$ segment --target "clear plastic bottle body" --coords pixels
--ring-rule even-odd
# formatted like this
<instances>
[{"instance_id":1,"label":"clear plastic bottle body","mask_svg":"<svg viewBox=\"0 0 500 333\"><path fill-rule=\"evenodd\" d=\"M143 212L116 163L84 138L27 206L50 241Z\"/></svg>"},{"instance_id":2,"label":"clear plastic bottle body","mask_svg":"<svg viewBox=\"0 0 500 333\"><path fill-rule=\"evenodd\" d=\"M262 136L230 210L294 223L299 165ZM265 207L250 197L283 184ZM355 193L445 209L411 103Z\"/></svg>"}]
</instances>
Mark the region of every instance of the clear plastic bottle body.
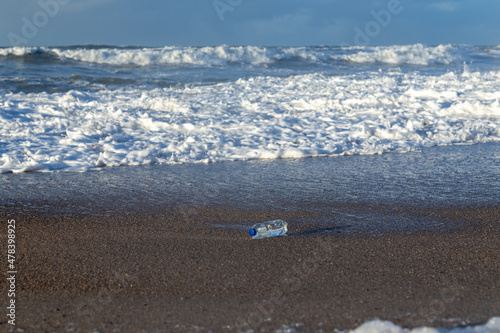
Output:
<instances>
[{"instance_id":1,"label":"clear plastic bottle body","mask_svg":"<svg viewBox=\"0 0 500 333\"><path fill-rule=\"evenodd\" d=\"M287 222L280 220L268 221L270 222L259 223L255 224L249 231L250 236L254 239L259 239L286 235L287 231Z\"/></svg>"}]
</instances>

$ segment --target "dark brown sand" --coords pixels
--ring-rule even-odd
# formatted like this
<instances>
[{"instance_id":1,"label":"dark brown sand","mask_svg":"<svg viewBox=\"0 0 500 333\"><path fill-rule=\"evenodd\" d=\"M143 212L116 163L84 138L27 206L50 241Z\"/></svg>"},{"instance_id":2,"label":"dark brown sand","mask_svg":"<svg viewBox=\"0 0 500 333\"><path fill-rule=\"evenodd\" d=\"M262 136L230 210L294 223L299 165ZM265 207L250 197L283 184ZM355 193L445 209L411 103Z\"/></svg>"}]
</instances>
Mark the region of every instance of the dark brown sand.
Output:
<instances>
[{"instance_id":1,"label":"dark brown sand","mask_svg":"<svg viewBox=\"0 0 500 333\"><path fill-rule=\"evenodd\" d=\"M335 329L351 329L371 319L389 320L404 327L431 326L450 326L466 323L480 323L500 314L500 207L485 207L422 209L412 208L408 214L419 216L432 214L435 219L445 219L454 226L454 230L408 234L374 235L345 233L339 225L289 227L290 236L261 240L251 240L244 229L209 227L208 223L223 221L243 221L306 216L305 212L288 213L238 210L227 208L187 208L157 212L104 216L60 216L1 211L3 229L8 219L15 218L17 226L17 328L29 332L230 332L262 331L293 327L299 332L331 332ZM0 331L12 329L3 316ZM2 292L2 304L7 304L7 294ZM6 237L2 237L2 248L6 248Z\"/></svg>"}]
</instances>

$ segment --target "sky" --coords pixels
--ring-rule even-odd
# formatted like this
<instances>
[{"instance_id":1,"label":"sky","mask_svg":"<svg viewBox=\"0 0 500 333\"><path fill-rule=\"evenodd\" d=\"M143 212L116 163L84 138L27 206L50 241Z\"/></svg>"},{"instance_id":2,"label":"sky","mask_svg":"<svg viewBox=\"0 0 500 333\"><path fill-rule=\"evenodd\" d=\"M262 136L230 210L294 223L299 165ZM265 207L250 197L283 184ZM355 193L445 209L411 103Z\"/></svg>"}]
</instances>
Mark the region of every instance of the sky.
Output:
<instances>
[{"instance_id":1,"label":"sky","mask_svg":"<svg viewBox=\"0 0 500 333\"><path fill-rule=\"evenodd\" d=\"M156 46L255 45L262 46L333 45L397 45L420 43L428 45L451 44L500 45L500 1L495 0L312 0L0 0L0 46L57 46L90 44L109 45Z\"/></svg>"}]
</instances>

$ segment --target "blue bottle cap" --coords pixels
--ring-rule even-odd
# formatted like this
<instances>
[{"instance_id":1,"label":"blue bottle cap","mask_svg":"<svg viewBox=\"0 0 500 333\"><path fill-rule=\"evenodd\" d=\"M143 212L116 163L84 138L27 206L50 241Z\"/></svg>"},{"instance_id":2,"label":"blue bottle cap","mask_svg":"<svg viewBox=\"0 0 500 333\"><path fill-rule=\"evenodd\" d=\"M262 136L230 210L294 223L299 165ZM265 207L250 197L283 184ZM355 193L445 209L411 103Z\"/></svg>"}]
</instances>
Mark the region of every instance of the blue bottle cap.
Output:
<instances>
[{"instance_id":1,"label":"blue bottle cap","mask_svg":"<svg viewBox=\"0 0 500 333\"><path fill-rule=\"evenodd\" d=\"M249 235L253 237L254 236L258 233L257 232L255 228L254 230L253 228L249 230Z\"/></svg>"}]
</instances>

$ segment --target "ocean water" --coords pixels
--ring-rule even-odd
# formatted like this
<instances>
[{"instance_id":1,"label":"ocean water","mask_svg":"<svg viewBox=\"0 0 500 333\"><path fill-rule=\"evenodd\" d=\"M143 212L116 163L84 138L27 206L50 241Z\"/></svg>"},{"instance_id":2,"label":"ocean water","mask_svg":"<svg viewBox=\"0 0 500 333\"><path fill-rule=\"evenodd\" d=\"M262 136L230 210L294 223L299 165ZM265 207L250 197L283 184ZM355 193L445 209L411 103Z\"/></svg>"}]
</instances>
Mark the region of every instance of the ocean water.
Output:
<instances>
[{"instance_id":1,"label":"ocean water","mask_svg":"<svg viewBox=\"0 0 500 333\"><path fill-rule=\"evenodd\" d=\"M125 214L147 213L161 216L171 209L181 212L189 222L192 215L205 208L224 207L249 211L263 211L274 212L273 219L285 219L289 224L289 233L307 237L313 232L335 233L339 230L344 234L371 234L412 233L426 231L451 230L461 226L465 221L437 216L433 212L450 208L498 206L500 198L500 143L484 143L486 144L432 147L409 153L391 153L369 156L239 161L207 164L195 163L180 165L153 165L105 168L90 172L63 172L12 174L0 174L0 210L57 215L89 215L104 216L116 213ZM263 221L251 219L237 222L222 213L216 217L216 226L241 230L245 235L253 224ZM284 217L281 213L301 213L301 217ZM203 221L207 228L215 227L210 221Z\"/></svg>"},{"instance_id":2,"label":"ocean water","mask_svg":"<svg viewBox=\"0 0 500 333\"><path fill-rule=\"evenodd\" d=\"M439 145L477 144L500 141L500 46L437 45L431 46L417 45L370 47L266 47L250 46L178 47L168 46L160 48L93 46L15 48L0 48L0 172L57 171L84 171L107 166L192 163L328 156L363 155L413 151Z\"/></svg>"}]
</instances>

